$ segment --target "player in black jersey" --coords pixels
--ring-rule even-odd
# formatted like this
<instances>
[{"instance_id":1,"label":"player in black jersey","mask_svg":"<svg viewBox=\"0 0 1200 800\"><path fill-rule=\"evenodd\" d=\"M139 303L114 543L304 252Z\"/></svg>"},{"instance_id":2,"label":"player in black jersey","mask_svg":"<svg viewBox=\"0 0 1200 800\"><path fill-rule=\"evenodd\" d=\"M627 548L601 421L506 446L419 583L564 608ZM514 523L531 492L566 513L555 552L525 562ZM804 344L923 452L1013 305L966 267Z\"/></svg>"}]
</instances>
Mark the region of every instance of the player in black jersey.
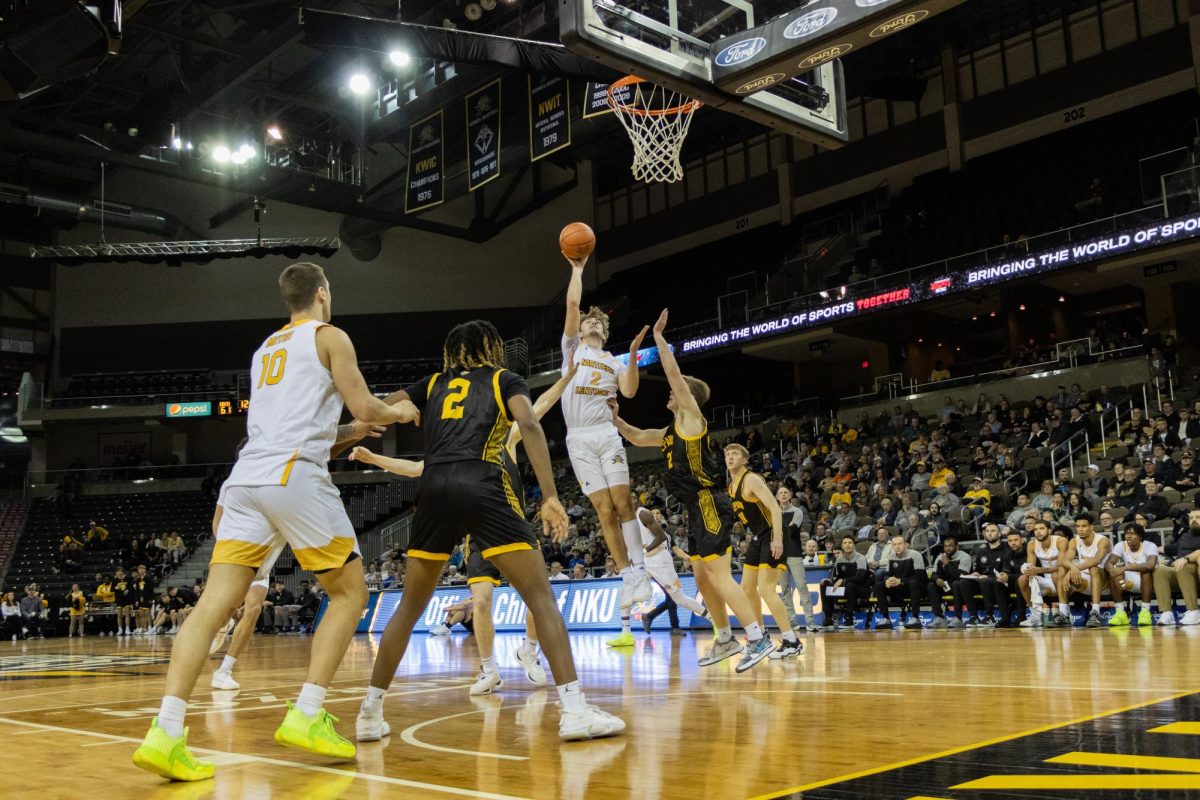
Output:
<instances>
[{"instance_id":1,"label":"player in black jersey","mask_svg":"<svg viewBox=\"0 0 1200 800\"><path fill-rule=\"evenodd\" d=\"M618 734L625 728L622 720L586 703L578 682L569 641L536 539L504 465L504 450L513 421L518 425L543 495L541 514L544 532L560 542L567 536L568 518L558 499L545 435L536 417L524 379L504 369L504 342L491 322L475 321L459 325L449 332L444 347L444 370L391 396L391 402L409 399L422 410L426 454L406 566L405 590L397 610L384 631L366 697L359 714L357 726L359 741L377 740L389 732L382 713L382 700L408 645L412 629L430 600L446 560L468 531L483 556L496 564L536 618L561 701L560 738L569 741Z\"/></svg>"},{"instance_id":2,"label":"player in black jersey","mask_svg":"<svg viewBox=\"0 0 1200 800\"><path fill-rule=\"evenodd\" d=\"M803 648L794 632L790 617L778 592L781 580L788 573L784 553L782 512L774 495L762 476L748 470L749 450L740 444L730 444L725 449L725 462L730 474L729 494L733 511L751 538L743 566L741 587L757 613L757 621L765 628L760 603L765 602L782 635L783 645L769 655L773 660L802 654Z\"/></svg>"},{"instance_id":3,"label":"player in black jersey","mask_svg":"<svg viewBox=\"0 0 1200 800\"><path fill-rule=\"evenodd\" d=\"M483 556L482 551L468 534L464 547L467 581L472 597L474 634L481 661L481 670L470 690L471 696L488 694L504 686L494 656L494 628L492 614L493 589L501 584L501 573L491 561ZM543 687L547 682L546 673L540 662L537 628L533 614L526 611L526 635L515 653L516 660L524 668L529 681ZM421 478L425 465L418 461L385 457L358 446L350 454L349 459L372 464L393 473L408 477ZM510 430L502 455L503 465L516 497L520 500L524 498L523 484L516 457L516 447L520 440L520 428L514 425ZM559 400L579 367L572 359L568 359L569 372L539 396L533 407L536 418L540 420Z\"/></svg>"},{"instance_id":4,"label":"player in black jersey","mask_svg":"<svg viewBox=\"0 0 1200 800\"><path fill-rule=\"evenodd\" d=\"M664 309L653 329L658 352L671 389L667 407L674 415L673 422L664 428L644 430L635 428L618 417L615 421L621 434L634 446L660 447L667 463L664 481L669 492L686 504L688 510L689 546L697 583L717 630L717 641L699 661L701 667L714 664L743 651L742 645L733 638L726 607L731 608L746 630L749 646L735 669L742 673L767 657L774 648L773 642L764 635L752 605L732 577L730 529L732 518L723 465L709 438L706 419L700 408L709 400L710 389L702 380L683 375L664 335L669 312Z\"/></svg>"}]
</instances>

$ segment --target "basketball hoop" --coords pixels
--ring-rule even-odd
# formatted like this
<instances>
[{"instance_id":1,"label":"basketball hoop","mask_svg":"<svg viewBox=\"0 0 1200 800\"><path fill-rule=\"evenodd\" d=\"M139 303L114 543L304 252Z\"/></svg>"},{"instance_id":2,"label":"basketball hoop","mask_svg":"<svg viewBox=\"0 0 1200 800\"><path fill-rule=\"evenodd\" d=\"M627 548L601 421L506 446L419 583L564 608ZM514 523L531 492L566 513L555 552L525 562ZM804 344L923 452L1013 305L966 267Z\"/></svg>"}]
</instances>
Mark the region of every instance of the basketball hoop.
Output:
<instances>
[{"instance_id":1,"label":"basketball hoop","mask_svg":"<svg viewBox=\"0 0 1200 800\"><path fill-rule=\"evenodd\" d=\"M684 176L680 157L682 143L687 134L693 114L703 104L679 93L647 82L635 76L629 76L612 83L608 90L607 101L628 133L634 148L634 158L631 169L635 179L647 182L676 182Z\"/></svg>"}]
</instances>

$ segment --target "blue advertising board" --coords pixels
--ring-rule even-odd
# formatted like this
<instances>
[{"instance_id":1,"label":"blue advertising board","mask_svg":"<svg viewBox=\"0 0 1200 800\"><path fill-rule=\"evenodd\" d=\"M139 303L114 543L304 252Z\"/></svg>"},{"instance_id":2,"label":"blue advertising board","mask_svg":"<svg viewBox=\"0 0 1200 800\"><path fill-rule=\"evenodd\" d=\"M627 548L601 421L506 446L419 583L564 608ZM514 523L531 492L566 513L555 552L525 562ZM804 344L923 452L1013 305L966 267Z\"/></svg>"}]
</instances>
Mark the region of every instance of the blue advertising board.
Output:
<instances>
[{"instance_id":1,"label":"blue advertising board","mask_svg":"<svg viewBox=\"0 0 1200 800\"><path fill-rule=\"evenodd\" d=\"M551 583L558 607L569 631L616 630L620 629L620 617L617 602L621 579L591 579ZM525 630L526 605L509 585L494 589L492 613L496 632L516 632ZM356 631L360 633L381 633L396 611L403 595L403 589L387 589L371 594ZM471 597L466 585L438 588L414 627L414 632L425 633L443 622L447 608ZM830 573L825 569L808 569L806 574L813 599L815 613L820 613L818 583ZM653 584L652 600L634 607L633 614L635 623L664 599L664 594L658 584ZM685 628L706 628L710 624L681 607L679 611L680 625ZM680 580L683 591L692 597L696 594L695 581L693 575L682 575ZM319 625L327 600L323 598L317 621ZM764 604L764 615L770 625L771 617Z\"/></svg>"}]
</instances>

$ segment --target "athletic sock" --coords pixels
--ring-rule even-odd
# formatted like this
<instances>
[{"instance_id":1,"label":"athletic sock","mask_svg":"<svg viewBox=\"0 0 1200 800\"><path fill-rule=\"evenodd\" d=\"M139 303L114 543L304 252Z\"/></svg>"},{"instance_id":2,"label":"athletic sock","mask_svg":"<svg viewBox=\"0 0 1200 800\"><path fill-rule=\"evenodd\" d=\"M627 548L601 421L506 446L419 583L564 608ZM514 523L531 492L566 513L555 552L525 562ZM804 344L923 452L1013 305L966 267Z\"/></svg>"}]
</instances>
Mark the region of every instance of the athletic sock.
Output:
<instances>
[{"instance_id":1,"label":"athletic sock","mask_svg":"<svg viewBox=\"0 0 1200 800\"><path fill-rule=\"evenodd\" d=\"M378 688L373 686L368 686L366 694L362 704L362 710L370 712L381 712L384 698L387 690Z\"/></svg>"},{"instance_id":2,"label":"athletic sock","mask_svg":"<svg viewBox=\"0 0 1200 800\"><path fill-rule=\"evenodd\" d=\"M745 629L749 642L756 642L763 638L763 631L757 622L751 622L745 625Z\"/></svg>"},{"instance_id":3,"label":"athletic sock","mask_svg":"<svg viewBox=\"0 0 1200 800\"><path fill-rule=\"evenodd\" d=\"M633 576L633 571L631 567L627 566L619 570L619 575L623 581L628 582L632 580Z\"/></svg>"},{"instance_id":4,"label":"athletic sock","mask_svg":"<svg viewBox=\"0 0 1200 800\"><path fill-rule=\"evenodd\" d=\"M327 688L306 682L303 686L295 707L307 716L314 717L319 713L327 693Z\"/></svg>"},{"instance_id":5,"label":"athletic sock","mask_svg":"<svg viewBox=\"0 0 1200 800\"><path fill-rule=\"evenodd\" d=\"M186 711L186 701L180 698L172 696L163 696L157 720L157 724L167 735L177 738L182 736L184 731L184 722Z\"/></svg>"},{"instance_id":6,"label":"athletic sock","mask_svg":"<svg viewBox=\"0 0 1200 800\"><path fill-rule=\"evenodd\" d=\"M1091 605L1091 610L1098 614L1101 612L1101 604L1094 601Z\"/></svg>"},{"instance_id":7,"label":"athletic sock","mask_svg":"<svg viewBox=\"0 0 1200 800\"><path fill-rule=\"evenodd\" d=\"M561 706L563 712L578 712L586 710L586 702L578 681L577 680L569 683L557 686L557 690L559 695Z\"/></svg>"},{"instance_id":8,"label":"athletic sock","mask_svg":"<svg viewBox=\"0 0 1200 800\"><path fill-rule=\"evenodd\" d=\"M1143 600L1136 601L1137 607L1140 610L1148 607L1148 603Z\"/></svg>"},{"instance_id":9,"label":"athletic sock","mask_svg":"<svg viewBox=\"0 0 1200 800\"><path fill-rule=\"evenodd\" d=\"M621 619L621 634L631 634L631 628L630 617L627 612L622 612L620 619Z\"/></svg>"},{"instance_id":10,"label":"athletic sock","mask_svg":"<svg viewBox=\"0 0 1200 800\"><path fill-rule=\"evenodd\" d=\"M644 554L640 526L636 519L621 522L622 535L627 548L629 561L635 569L640 568L644 569Z\"/></svg>"},{"instance_id":11,"label":"athletic sock","mask_svg":"<svg viewBox=\"0 0 1200 800\"><path fill-rule=\"evenodd\" d=\"M732 632L730 627L728 625L718 628L714 626L717 633L718 641L722 643L729 641L732 637Z\"/></svg>"},{"instance_id":12,"label":"athletic sock","mask_svg":"<svg viewBox=\"0 0 1200 800\"><path fill-rule=\"evenodd\" d=\"M237 660L236 658L228 655L226 655L217 671L230 674Z\"/></svg>"},{"instance_id":13,"label":"athletic sock","mask_svg":"<svg viewBox=\"0 0 1200 800\"><path fill-rule=\"evenodd\" d=\"M482 672L490 674L498 674L495 656L481 659L481 668Z\"/></svg>"},{"instance_id":14,"label":"athletic sock","mask_svg":"<svg viewBox=\"0 0 1200 800\"><path fill-rule=\"evenodd\" d=\"M794 630L790 630L782 633L783 641L789 644L794 644L798 643L798 638Z\"/></svg>"},{"instance_id":15,"label":"athletic sock","mask_svg":"<svg viewBox=\"0 0 1200 800\"><path fill-rule=\"evenodd\" d=\"M1060 602L1058 605L1058 610L1061 615L1066 616L1070 616L1070 608L1069 604Z\"/></svg>"}]
</instances>

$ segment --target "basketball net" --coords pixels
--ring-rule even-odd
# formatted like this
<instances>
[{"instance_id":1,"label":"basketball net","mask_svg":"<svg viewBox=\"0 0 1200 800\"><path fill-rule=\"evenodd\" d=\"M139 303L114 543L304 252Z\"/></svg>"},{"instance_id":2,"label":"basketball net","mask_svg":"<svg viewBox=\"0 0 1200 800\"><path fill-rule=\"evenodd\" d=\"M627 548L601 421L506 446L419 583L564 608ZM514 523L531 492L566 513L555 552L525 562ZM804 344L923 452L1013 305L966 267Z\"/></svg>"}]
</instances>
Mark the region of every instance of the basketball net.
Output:
<instances>
[{"instance_id":1,"label":"basketball net","mask_svg":"<svg viewBox=\"0 0 1200 800\"><path fill-rule=\"evenodd\" d=\"M634 157L631 170L635 179L647 182L676 182L683 178L683 169L680 158L682 144L687 134L693 114L703 104L679 93L647 82L640 78L629 76L616 81L608 89L607 102L629 135L634 149Z\"/></svg>"}]
</instances>

